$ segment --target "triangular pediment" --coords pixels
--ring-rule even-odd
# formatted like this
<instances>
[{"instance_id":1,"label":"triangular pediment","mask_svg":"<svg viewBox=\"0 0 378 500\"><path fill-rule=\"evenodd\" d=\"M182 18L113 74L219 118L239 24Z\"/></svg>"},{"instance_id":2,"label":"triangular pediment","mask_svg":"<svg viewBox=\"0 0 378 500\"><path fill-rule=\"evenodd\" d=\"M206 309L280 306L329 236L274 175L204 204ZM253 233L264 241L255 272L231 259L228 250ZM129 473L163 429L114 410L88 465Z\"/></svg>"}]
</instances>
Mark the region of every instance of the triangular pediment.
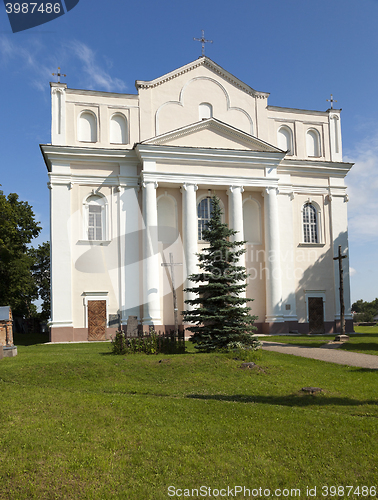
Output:
<instances>
[{"instance_id":1,"label":"triangular pediment","mask_svg":"<svg viewBox=\"0 0 378 500\"><path fill-rule=\"evenodd\" d=\"M241 150L263 152L284 153L282 150L263 141L247 133L237 129L214 118L210 118L152 138L142 142L142 144L151 145L159 145L179 147L186 147L216 149Z\"/></svg>"},{"instance_id":2,"label":"triangular pediment","mask_svg":"<svg viewBox=\"0 0 378 500\"><path fill-rule=\"evenodd\" d=\"M139 80L135 82L135 85L138 90L141 89L154 88L182 75L190 72L201 66L205 67L213 73L219 76L241 90L248 94L258 98L267 98L270 93L257 91L243 82L206 56L202 56L196 60L160 77L150 81L143 81Z\"/></svg>"}]
</instances>

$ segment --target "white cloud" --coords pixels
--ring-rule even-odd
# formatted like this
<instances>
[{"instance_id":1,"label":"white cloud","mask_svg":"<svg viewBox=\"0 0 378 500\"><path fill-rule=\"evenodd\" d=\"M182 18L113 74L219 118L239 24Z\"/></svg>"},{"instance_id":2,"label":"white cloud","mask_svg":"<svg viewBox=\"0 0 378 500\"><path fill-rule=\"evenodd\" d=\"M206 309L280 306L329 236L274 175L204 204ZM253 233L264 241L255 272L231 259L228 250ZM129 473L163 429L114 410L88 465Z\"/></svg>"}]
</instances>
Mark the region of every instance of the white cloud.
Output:
<instances>
[{"instance_id":1,"label":"white cloud","mask_svg":"<svg viewBox=\"0 0 378 500\"><path fill-rule=\"evenodd\" d=\"M356 269L355 269L351 267L349 267L349 274L351 277L357 274L357 273Z\"/></svg>"},{"instance_id":2,"label":"white cloud","mask_svg":"<svg viewBox=\"0 0 378 500\"><path fill-rule=\"evenodd\" d=\"M344 160L355 163L346 179L350 201L348 205L349 225L349 238L352 240L361 240L366 242L373 241L378 241L378 133L374 136L367 138L359 144Z\"/></svg>"},{"instance_id":3,"label":"white cloud","mask_svg":"<svg viewBox=\"0 0 378 500\"><path fill-rule=\"evenodd\" d=\"M0 64L7 67L9 72L9 65L13 64L11 71L24 77L25 73L28 73L28 81L39 90L46 92L46 87L52 78L52 73L56 73L59 64L64 72L69 73L68 79L79 81L81 86L85 88L108 91L121 92L126 90L126 85L122 80L112 77L99 63L95 52L88 45L76 40L67 44L63 42L57 48L52 56L48 47L41 43L34 37L29 40L27 44L10 41L9 37L0 34ZM103 66L108 68L112 67L112 61L104 61Z\"/></svg>"},{"instance_id":4,"label":"white cloud","mask_svg":"<svg viewBox=\"0 0 378 500\"><path fill-rule=\"evenodd\" d=\"M83 68L88 77L88 80L86 84L86 88L109 91L124 91L127 87L121 79L110 77L110 74L100 67L96 60L96 56L95 52L82 42L77 41L73 41L68 44L69 50L84 64ZM111 67L113 65L109 64L107 65Z\"/></svg>"}]
</instances>

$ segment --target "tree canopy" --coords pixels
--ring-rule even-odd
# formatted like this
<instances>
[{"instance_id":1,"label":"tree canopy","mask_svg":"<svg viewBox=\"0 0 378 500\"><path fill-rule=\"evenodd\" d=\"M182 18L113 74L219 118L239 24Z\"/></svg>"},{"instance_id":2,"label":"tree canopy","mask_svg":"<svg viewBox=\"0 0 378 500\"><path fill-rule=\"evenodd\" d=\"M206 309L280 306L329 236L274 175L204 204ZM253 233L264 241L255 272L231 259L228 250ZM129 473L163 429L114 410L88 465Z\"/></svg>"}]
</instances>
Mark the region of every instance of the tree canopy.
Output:
<instances>
[{"instance_id":1,"label":"tree canopy","mask_svg":"<svg viewBox=\"0 0 378 500\"><path fill-rule=\"evenodd\" d=\"M360 322L372 322L374 317L378 314L378 298L377 298L371 302L364 301L361 299L352 304L352 310L355 314L354 316L354 320Z\"/></svg>"},{"instance_id":2,"label":"tree canopy","mask_svg":"<svg viewBox=\"0 0 378 500\"><path fill-rule=\"evenodd\" d=\"M196 348L202 351L208 351L238 347L253 347L258 345L258 341L253 334L256 330L254 323L255 317L250 314L251 308L246 305L251 299L241 296L246 289L246 282L247 276L245 268L239 265L239 258L245 251L243 241L234 242L229 239L237 232L228 228L227 224L222 223L222 213L218 199L215 195L212 199L211 217L203 234L204 239L208 241L209 245L204 247L202 252L198 254L200 273L189 277L194 286L185 290L195 294L195 298L184 301L194 308L183 312L184 321L192 324L188 328L193 334L190 340L196 344Z\"/></svg>"},{"instance_id":3,"label":"tree canopy","mask_svg":"<svg viewBox=\"0 0 378 500\"><path fill-rule=\"evenodd\" d=\"M33 267L37 265L39 250L29 248L30 242L40 234L41 226L35 220L35 215L31 206L27 202L21 201L16 193L10 193L7 197L0 189L0 305L11 305L14 316L29 317L36 314L36 307L33 303L39 296L39 285L32 271Z\"/></svg>"}]
</instances>

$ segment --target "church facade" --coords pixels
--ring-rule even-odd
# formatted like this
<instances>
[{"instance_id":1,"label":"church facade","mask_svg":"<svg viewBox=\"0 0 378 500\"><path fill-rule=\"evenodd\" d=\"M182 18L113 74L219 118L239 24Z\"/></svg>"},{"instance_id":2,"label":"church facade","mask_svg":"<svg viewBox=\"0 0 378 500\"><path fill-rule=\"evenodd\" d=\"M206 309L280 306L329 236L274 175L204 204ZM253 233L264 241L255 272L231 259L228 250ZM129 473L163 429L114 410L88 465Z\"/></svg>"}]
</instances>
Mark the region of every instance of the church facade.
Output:
<instances>
[{"instance_id":1,"label":"church facade","mask_svg":"<svg viewBox=\"0 0 378 500\"><path fill-rule=\"evenodd\" d=\"M338 261L334 261L339 245L348 256L347 209L348 197L344 180L352 165L342 161L340 110L315 111L268 106L268 93L254 90L205 56L152 81L136 81L137 95L70 89L63 83L51 83L52 113L52 143L40 146L48 170L51 201L51 264L52 294L51 341L93 340L109 338L121 324L125 329L130 316L146 329L153 325L158 330L174 328L174 317L171 282L169 269L170 253L177 264L174 268L179 312L184 310L188 275L198 272L196 255L206 244L201 235L210 214L212 195L219 196L225 222L237 232L235 239L245 241L246 252L242 260L249 275L246 293L260 333L311 332L336 332L340 321ZM349 257L343 260L346 329L351 331Z\"/></svg>"}]
</instances>

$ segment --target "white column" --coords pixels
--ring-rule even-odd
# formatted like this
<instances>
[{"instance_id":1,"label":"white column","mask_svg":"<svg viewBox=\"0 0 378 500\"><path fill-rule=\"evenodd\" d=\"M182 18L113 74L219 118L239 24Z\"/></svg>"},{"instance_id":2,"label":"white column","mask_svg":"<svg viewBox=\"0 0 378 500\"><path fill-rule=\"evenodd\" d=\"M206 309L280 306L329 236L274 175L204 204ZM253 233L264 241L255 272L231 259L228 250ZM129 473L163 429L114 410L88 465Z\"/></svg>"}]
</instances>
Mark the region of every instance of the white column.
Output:
<instances>
[{"instance_id":1,"label":"white column","mask_svg":"<svg viewBox=\"0 0 378 500\"><path fill-rule=\"evenodd\" d=\"M242 186L230 186L227 192L228 196L229 219L229 228L239 232L232 237L232 241L240 241L244 239L243 218L242 194L244 190Z\"/></svg>"},{"instance_id":2,"label":"white column","mask_svg":"<svg viewBox=\"0 0 378 500\"><path fill-rule=\"evenodd\" d=\"M330 110L329 115L329 125L330 141L330 145L331 161L335 161L342 162L342 143L341 132L340 115L340 111L336 110Z\"/></svg>"},{"instance_id":3,"label":"white column","mask_svg":"<svg viewBox=\"0 0 378 500\"><path fill-rule=\"evenodd\" d=\"M189 276L197 272L197 258L196 254L198 250L197 242L198 240L198 228L197 205L196 192L199 187L195 184L184 183L181 190L183 196L182 199L182 216L183 238L184 255L186 268L184 276ZM186 292L184 294L184 300L195 298L195 294ZM184 283L184 289L193 286L193 284L187 277ZM185 310L190 310L194 307L184 304Z\"/></svg>"},{"instance_id":4,"label":"white column","mask_svg":"<svg viewBox=\"0 0 378 500\"><path fill-rule=\"evenodd\" d=\"M66 145L66 116L65 112L66 90L67 84L53 83L51 89L51 107L52 111L51 134L51 141L53 145Z\"/></svg>"},{"instance_id":5,"label":"white column","mask_svg":"<svg viewBox=\"0 0 378 500\"><path fill-rule=\"evenodd\" d=\"M151 325L161 323L160 299L159 286L159 262L158 245L157 222L157 210L156 191L158 184L154 181L146 181L142 183L143 191L143 215L145 226L143 233L143 260L144 288L143 293L144 311L143 324Z\"/></svg>"},{"instance_id":6,"label":"white column","mask_svg":"<svg viewBox=\"0 0 378 500\"><path fill-rule=\"evenodd\" d=\"M119 188L119 220L120 224L119 231L120 265L120 300L121 318L122 324L126 325L128 316L136 316L140 319L140 264L140 247L139 237L140 209L138 201L138 188L130 186L123 186Z\"/></svg>"},{"instance_id":7,"label":"white column","mask_svg":"<svg viewBox=\"0 0 378 500\"><path fill-rule=\"evenodd\" d=\"M57 184L52 181L49 186L50 190L51 239L51 311L52 327L73 327L72 308L72 266L71 243L71 188L70 184Z\"/></svg>"},{"instance_id":8,"label":"white column","mask_svg":"<svg viewBox=\"0 0 378 500\"><path fill-rule=\"evenodd\" d=\"M294 193L279 193L278 201L280 218L286 222L280 225L280 247L282 248L281 257L282 289L282 313L286 322L294 322L298 320L296 310L296 292L295 265L295 256L293 216ZM285 308L289 305L289 309Z\"/></svg>"},{"instance_id":9,"label":"white column","mask_svg":"<svg viewBox=\"0 0 378 500\"><path fill-rule=\"evenodd\" d=\"M231 237L231 241L244 241L243 213L243 209L242 194L244 190L242 186L230 186L227 192L228 196L229 225L229 228L238 232ZM245 253L239 257L238 265L244 267L245 267ZM240 295L245 297L246 295L245 291ZM238 247L238 250L242 248L243 247Z\"/></svg>"},{"instance_id":10,"label":"white column","mask_svg":"<svg viewBox=\"0 0 378 500\"><path fill-rule=\"evenodd\" d=\"M277 188L269 188L265 190L264 196L265 242L266 282L266 322L283 322L282 307L282 285L281 276L280 253L279 219L278 215Z\"/></svg>"}]
</instances>

